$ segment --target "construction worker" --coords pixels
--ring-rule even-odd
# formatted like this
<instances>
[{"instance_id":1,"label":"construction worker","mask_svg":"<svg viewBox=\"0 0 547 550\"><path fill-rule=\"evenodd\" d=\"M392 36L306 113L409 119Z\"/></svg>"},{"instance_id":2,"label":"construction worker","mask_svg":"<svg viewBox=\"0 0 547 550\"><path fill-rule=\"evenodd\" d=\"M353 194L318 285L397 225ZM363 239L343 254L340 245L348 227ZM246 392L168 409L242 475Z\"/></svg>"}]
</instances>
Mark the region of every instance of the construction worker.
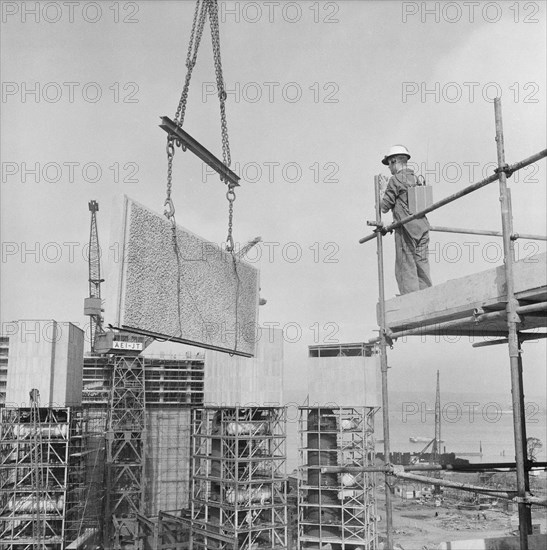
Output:
<instances>
[{"instance_id":1,"label":"construction worker","mask_svg":"<svg viewBox=\"0 0 547 550\"><path fill-rule=\"evenodd\" d=\"M429 224L428 219L424 216L395 229L395 243L396 251L395 274L400 294L405 294L426 288L432 285L428 257L429 231ZM417 184L417 179L412 169L407 167L407 163L411 156L407 148L402 145L393 145L382 160L382 164L388 166L392 175L387 184L381 185L381 209L384 214L392 209L394 221L398 221L410 215L407 188Z\"/></svg>"}]
</instances>

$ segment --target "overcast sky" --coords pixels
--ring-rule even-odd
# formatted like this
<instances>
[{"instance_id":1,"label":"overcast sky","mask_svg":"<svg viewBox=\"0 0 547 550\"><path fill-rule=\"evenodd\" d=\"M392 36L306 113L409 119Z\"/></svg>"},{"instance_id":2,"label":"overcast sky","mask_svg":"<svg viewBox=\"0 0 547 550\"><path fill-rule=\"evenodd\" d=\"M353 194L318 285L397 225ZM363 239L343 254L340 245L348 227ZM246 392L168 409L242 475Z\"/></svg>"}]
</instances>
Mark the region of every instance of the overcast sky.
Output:
<instances>
[{"instance_id":1,"label":"overcast sky","mask_svg":"<svg viewBox=\"0 0 547 550\"><path fill-rule=\"evenodd\" d=\"M260 321L286 328L287 384L299 385L309 344L367 341L376 330L377 272L375 243L357 244L370 231L365 220L374 218L373 175L388 172L380 161L392 143L406 144L416 167L432 185L437 200L491 174L496 157L493 97L502 96L507 162L513 163L545 148L545 3L541 2L436 2L360 1L314 2L220 2L222 59L228 96L227 113L234 170L243 176L235 204L234 237L239 244L259 235L265 242L249 256L260 269L262 294L269 302L260 309ZM82 303L88 293L86 248L89 234L88 200L99 201L98 225L105 267L115 259L116 249L109 246L112 199L124 193L154 210L162 212L166 186L165 134L158 126L160 115L174 117L186 71L184 64L194 8L194 1L104 2L2 2L1 201L2 260L1 267L1 321L47 318L86 324ZM416 339L397 343L390 355L390 387L402 390L434 385L434 372L439 368L445 389L509 392L509 363L506 346L472 349L467 338L449 342L428 337L426 344ZM173 195L179 224L213 242L223 243L227 230L227 206L224 185L190 154L176 150ZM500 239L433 233L431 245L431 273L435 284L502 264ZM220 158L219 114L209 32L207 26L190 90L185 128ZM545 160L510 179L516 232L546 234ZM498 230L502 227L496 183L429 215L432 224ZM527 344L524 359L526 393L536 395L545 390L545 341ZM396 294L393 241L388 237L386 256L387 297ZM517 254L520 259L545 250L545 244L518 240ZM105 303L107 322L113 318L111 304Z\"/></svg>"}]
</instances>

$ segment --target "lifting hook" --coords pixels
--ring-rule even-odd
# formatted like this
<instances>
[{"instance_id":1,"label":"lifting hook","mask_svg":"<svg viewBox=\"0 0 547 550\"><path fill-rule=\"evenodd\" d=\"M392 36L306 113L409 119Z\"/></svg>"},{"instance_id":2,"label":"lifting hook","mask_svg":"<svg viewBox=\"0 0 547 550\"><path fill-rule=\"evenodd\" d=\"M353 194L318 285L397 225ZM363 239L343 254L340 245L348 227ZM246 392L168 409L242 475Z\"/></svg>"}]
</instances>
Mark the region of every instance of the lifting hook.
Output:
<instances>
[{"instance_id":1,"label":"lifting hook","mask_svg":"<svg viewBox=\"0 0 547 550\"><path fill-rule=\"evenodd\" d=\"M174 204L171 198L167 198L164 203L164 206L169 207L164 211L164 215L175 225L175 221L174 217L175 213L175 209Z\"/></svg>"}]
</instances>

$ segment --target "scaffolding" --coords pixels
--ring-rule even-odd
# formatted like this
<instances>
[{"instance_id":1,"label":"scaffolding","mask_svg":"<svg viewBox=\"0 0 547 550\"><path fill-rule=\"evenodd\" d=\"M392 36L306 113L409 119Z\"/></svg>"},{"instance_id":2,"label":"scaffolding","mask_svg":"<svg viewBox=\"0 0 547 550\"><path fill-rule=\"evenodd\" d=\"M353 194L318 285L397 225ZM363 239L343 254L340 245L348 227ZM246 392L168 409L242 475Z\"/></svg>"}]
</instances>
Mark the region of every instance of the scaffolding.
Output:
<instances>
[{"instance_id":1,"label":"scaffolding","mask_svg":"<svg viewBox=\"0 0 547 550\"><path fill-rule=\"evenodd\" d=\"M376 239L377 247L379 291L378 319L380 328L379 338L374 340L380 344L380 352L382 379L382 397L384 444L384 455L387 460L386 468L376 468L385 472L386 524L386 547L393 548L392 498L390 480L393 476L421 481L429 479L421 476L407 473L390 466L390 453L387 346L392 345L394 340L404 335L433 334L457 328L462 333L481 335L480 321L488 319L505 319L506 324L493 335L502 337L494 343L508 344L510 361L514 439L515 445L517 490L516 495L510 491L500 492L498 496L511 499L518 503L519 515L519 534L521 550L528 550L528 535L532 533L531 524L531 504L544 504L530 495L528 473L532 466L526 456L526 439L525 410L522 377L522 343L531 335L519 331L521 320L519 314L529 313L544 316L538 321L536 317L536 326L546 326L545 315L547 304L544 300L536 303L520 302L515 296L514 280L515 240L524 236L513 231L510 191L506 180L515 172L547 156L545 149L513 165L506 164L500 99L496 98L494 102L498 168L494 174L403 219L385 226L381 218L380 184L377 178L375 188L376 220L367 223L376 227L374 233L359 240L361 244ZM491 183L499 180L502 232L465 230L450 228L435 228L436 230L500 236L503 240L504 262L505 310L489 312L475 311L471 318L438 323L424 322L414 328L393 332L386 322L383 255L383 235ZM477 490L467 485L452 483L462 490ZM527 235L526 237L545 241L545 236ZM435 481L439 485L447 485L447 481ZM534 338L546 336L535 333ZM492 335L492 331L483 333Z\"/></svg>"},{"instance_id":2,"label":"scaffolding","mask_svg":"<svg viewBox=\"0 0 547 550\"><path fill-rule=\"evenodd\" d=\"M325 467L333 466L362 468L374 465L374 416L376 409L369 407L346 407L333 408L299 407L300 461L298 472L298 550L317 549L328 543L341 550L371 550L377 548L377 521L374 473L332 473L323 471Z\"/></svg>"},{"instance_id":3,"label":"scaffolding","mask_svg":"<svg viewBox=\"0 0 547 550\"><path fill-rule=\"evenodd\" d=\"M112 384L106 434L106 497L104 531L104 540L105 548L115 550L123 548L139 549L143 546L139 536L139 524L136 516L144 511L144 471L145 467L144 444L146 435L145 424L145 401L144 358L137 356L113 356L111 365L112 371Z\"/></svg>"},{"instance_id":4,"label":"scaffolding","mask_svg":"<svg viewBox=\"0 0 547 550\"><path fill-rule=\"evenodd\" d=\"M244 550L272 549L287 550L287 480L285 472L286 454L286 409L278 407L237 407L221 408L207 407L193 410L192 433L192 488L191 507L192 539L193 549Z\"/></svg>"},{"instance_id":5,"label":"scaffolding","mask_svg":"<svg viewBox=\"0 0 547 550\"><path fill-rule=\"evenodd\" d=\"M78 497L79 488L75 478L84 475L85 469L83 464L81 448L83 431L81 410L66 408L43 408L34 406L30 408L5 408L0 411L0 546L1 550L29 550L37 548L51 550L63 550L67 544L77 537L77 521L80 516Z\"/></svg>"},{"instance_id":6,"label":"scaffolding","mask_svg":"<svg viewBox=\"0 0 547 550\"><path fill-rule=\"evenodd\" d=\"M71 542L79 540L87 534L99 532L103 522L102 513L102 506L104 495L104 490L102 474L105 455L104 435L106 426L104 415L96 415L94 410L83 409L77 417L73 414L73 420L69 445L69 453L71 461L68 473L68 485L66 515L66 541Z\"/></svg>"}]
</instances>

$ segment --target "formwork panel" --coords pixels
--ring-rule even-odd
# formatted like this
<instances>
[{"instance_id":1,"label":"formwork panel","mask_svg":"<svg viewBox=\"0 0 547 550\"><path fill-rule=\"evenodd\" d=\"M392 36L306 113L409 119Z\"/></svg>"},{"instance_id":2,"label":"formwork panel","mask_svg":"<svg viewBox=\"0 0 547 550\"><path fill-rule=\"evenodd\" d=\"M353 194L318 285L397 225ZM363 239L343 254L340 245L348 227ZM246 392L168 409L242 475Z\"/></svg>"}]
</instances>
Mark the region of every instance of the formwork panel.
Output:
<instances>
[{"instance_id":1,"label":"formwork panel","mask_svg":"<svg viewBox=\"0 0 547 550\"><path fill-rule=\"evenodd\" d=\"M346 403L361 403L368 407L379 407L381 398L379 368L379 358L374 345L358 344L345 344L310 346L307 362L308 403L313 406L321 407L329 404L337 406Z\"/></svg>"},{"instance_id":2,"label":"formwork panel","mask_svg":"<svg viewBox=\"0 0 547 550\"><path fill-rule=\"evenodd\" d=\"M110 303L116 305L116 326L142 334L166 338L175 341L245 356L255 356L255 336L258 313L259 272L256 268L180 226L174 226L162 215L157 214L125 196L120 215L115 218L121 222L113 229L112 242L119 247L120 260L113 265L114 271L109 280L118 281Z\"/></svg>"},{"instance_id":3,"label":"formwork panel","mask_svg":"<svg viewBox=\"0 0 547 550\"><path fill-rule=\"evenodd\" d=\"M285 420L285 408L261 407L231 407L227 408L207 408L195 410L193 414L192 457L192 532L194 548L226 550L230 549L247 550L272 549L287 550L287 480L285 472L286 451Z\"/></svg>"},{"instance_id":4,"label":"formwork panel","mask_svg":"<svg viewBox=\"0 0 547 550\"><path fill-rule=\"evenodd\" d=\"M340 550L375 550L378 544L375 490L375 476L370 473L341 473L322 472L323 468L330 466L342 466L361 467L374 465L374 408L364 407L337 407L331 408L301 407L299 411L300 453L300 464L298 470L298 550L322 549L326 543Z\"/></svg>"},{"instance_id":5,"label":"formwork panel","mask_svg":"<svg viewBox=\"0 0 547 550\"><path fill-rule=\"evenodd\" d=\"M284 403L283 396L283 368L284 364L283 331L279 329L263 328L259 332L256 354L254 358L237 357L209 350L206 355L206 375L204 379L204 401L206 405L222 407L229 406L241 406L280 405Z\"/></svg>"}]
</instances>

